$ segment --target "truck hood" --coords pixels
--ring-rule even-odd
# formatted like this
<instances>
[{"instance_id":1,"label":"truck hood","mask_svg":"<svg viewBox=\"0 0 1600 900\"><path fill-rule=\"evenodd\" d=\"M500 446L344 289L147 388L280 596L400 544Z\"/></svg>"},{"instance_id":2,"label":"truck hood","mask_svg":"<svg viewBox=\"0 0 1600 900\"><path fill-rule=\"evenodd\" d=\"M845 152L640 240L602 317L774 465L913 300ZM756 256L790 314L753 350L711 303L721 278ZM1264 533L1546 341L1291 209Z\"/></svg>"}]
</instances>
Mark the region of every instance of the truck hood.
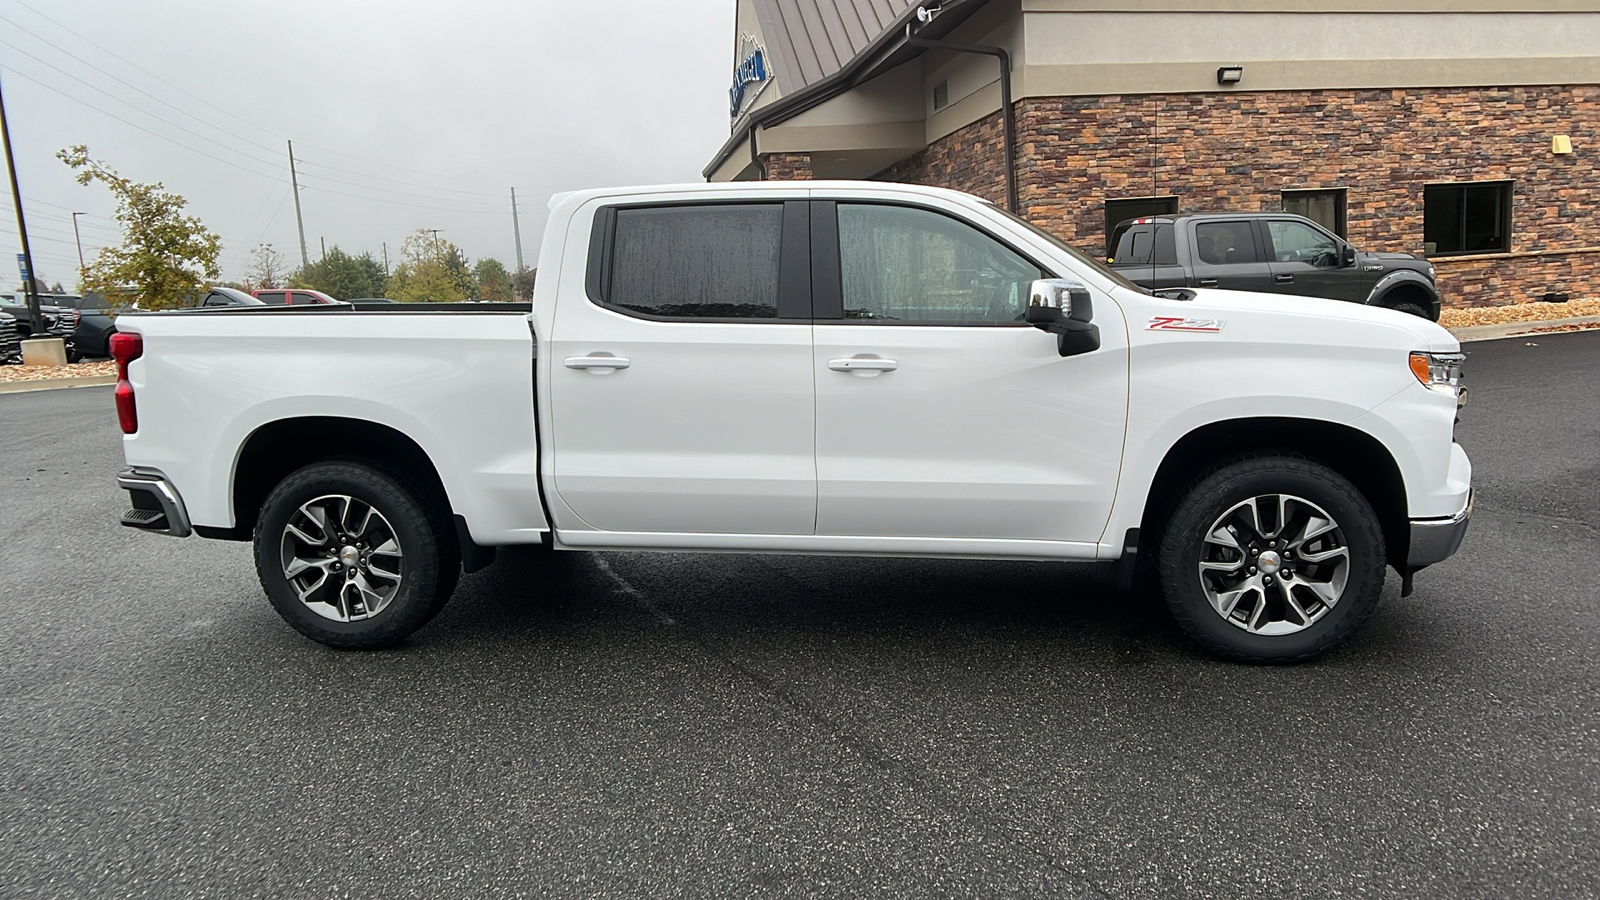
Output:
<instances>
[{"instance_id":1,"label":"truck hood","mask_svg":"<svg viewBox=\"0 0 1600 900\"><path fill-rule=\"evenodd\" d=\"M1212 333L1233 340L1259 340L1301 344L1338 345L1438 352L1458 352L1461 344L1448 330L1426 319L1388 309L1329 299L1214 289L1188 289L1195 297L1188 301L1147 296L1154 313L1140 320L1130 315L1129 329L1154 334L1166 331L1186 331L1196 334ZM1186 325L1191 319L1206 324ZM1176 318L1178 322L1156 321Z\"/></svg>"}]
</instances>

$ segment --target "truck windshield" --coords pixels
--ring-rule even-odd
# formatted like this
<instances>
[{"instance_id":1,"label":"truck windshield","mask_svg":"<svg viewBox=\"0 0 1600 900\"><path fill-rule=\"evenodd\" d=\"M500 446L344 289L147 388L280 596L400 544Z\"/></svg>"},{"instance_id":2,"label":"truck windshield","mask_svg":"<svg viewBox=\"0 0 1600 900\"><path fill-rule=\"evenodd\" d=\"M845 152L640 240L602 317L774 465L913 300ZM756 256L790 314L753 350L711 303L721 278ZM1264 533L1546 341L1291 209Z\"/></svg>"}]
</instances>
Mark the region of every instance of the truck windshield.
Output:
<instances>
[{"instance_id":1,"label":"truck windshield","mask_svg":"<svg viewBox=\"0 0 1600 900\"><path fill-rule=\"evenodd\" d=\"M990 207L1090 268L1121 286L1140 293L1149 294L1149 290L1131 281L1123 275L1107 266L1100 261L1068 245L1055 236L1022 218L992 203L985 201Z\"/></svg>"}]
</instances>

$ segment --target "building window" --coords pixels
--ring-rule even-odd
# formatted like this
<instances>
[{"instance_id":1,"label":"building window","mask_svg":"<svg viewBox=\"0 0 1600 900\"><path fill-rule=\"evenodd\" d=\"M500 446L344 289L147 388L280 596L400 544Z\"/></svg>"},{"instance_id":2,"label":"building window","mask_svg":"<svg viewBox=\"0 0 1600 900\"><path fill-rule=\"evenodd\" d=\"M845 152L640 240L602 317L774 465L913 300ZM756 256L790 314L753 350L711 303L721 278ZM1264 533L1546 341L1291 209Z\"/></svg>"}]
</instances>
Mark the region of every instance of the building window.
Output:
<instances>
[{"instance_id":1,"label":"building window","mask_svg":"<svg viewBox=\"0 0 1600 900\"><path fill-rule=\"evenodd\" d=\"M1131 219L1154 216L1175 214L1178 208L1178 198L1173 196L1109 200L1105 201L1105 222L1106 256L1111 256L1114 246L1113 241L1118 224Z\"/></svg>"},{"instance_id":2,"label":"building window","mask_svg":"<svg viewBox=\"0 0 1600 900\"><path fill-rule=\"evenodd\" d=\"M1510 250L1512 182L1488 182L1467 184L1426 185L1424 189L1424 230L1425 252L1430 255L1506 252Z\"/></svg>"},{"instance_id":3,"label":"building window","mask_svg":"<svg viewBox=\"0 0 1600 900\"><path fill-rule=\"evenodd\" d=\"M1346 238L1346 189L1328 189L1324 190L1286 190L1281 192L1281 207L1284 212L1299 215L1309 219L1341 238Z\"/></svg>"},{"instance_id":4,"label":"building window","mask_svg":"<svg viewBox=\"0 0 1600 900\"><path fill-rule=\"evenodd\" d=\"M932 100L934 110L940 110L949 105L949 96L948 81L942 81L934 86Z\"/></svg>"}]
</instances>

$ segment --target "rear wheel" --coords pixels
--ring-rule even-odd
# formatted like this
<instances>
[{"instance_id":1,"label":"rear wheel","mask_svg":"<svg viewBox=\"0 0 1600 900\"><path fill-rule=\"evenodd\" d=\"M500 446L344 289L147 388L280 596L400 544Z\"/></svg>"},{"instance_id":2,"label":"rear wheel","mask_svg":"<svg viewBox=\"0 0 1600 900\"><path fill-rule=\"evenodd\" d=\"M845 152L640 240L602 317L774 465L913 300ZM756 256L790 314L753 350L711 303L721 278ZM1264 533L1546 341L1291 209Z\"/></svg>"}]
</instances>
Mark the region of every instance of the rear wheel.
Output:
<instances>
[{"instance_id":1,"label":"rear wheel","mask_svg":"<svg viewBox=\"0 0 1600 900\"><path fill-rule=\"evenodd\" d=\"M428 622L446 602L459 570L459 560L447 520L432 514L421 493L395 474L361 462L327 462L307 466L286 477L268 496L257 524L254 546L258 576L273 606L291 626L313 640L340 648L375 648L397 644Z\"/></svg>"},{"instance_id":2,"label":"rear wheel","mask_svg":"<svg viewBox=\"0 0 1600 900\"><path fill-rule=\"evenodd\" d=\"M1295 662L1317 657L1353 635L1376 608L1384 579L1385 550L1381 526L1369 503L1346 479L1324 466L1297 458L1268 456L1242 460L1220 468L1194 484L1173 513L1158 551L1163 596L1179 625L1200 644L1223 657L1251 662Z\"/></svg>"}]
</instances>

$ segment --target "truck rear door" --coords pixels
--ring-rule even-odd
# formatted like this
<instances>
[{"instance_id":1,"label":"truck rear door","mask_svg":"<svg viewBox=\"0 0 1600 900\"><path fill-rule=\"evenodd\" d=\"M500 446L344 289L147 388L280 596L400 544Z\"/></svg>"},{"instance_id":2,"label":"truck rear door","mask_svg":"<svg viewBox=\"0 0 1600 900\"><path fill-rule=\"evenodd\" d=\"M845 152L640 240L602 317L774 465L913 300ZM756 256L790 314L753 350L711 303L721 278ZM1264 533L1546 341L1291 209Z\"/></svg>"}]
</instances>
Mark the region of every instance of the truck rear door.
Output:
<instances>
[{"instance_id":1,"label":"truck rear door","mask_svg":"<svg viewBox=\"0 0 1600 900\"><path fill-rule=\"evenodd\" d=\"M1233 290L1264 292L1273 292L1273 274L1261 247L1254 224L1250 219L1203 219L1189 221L1189 242L1195 286Z\"/></svg>"},{"instance_id":2,"label":"truck rear door","mask_svg":"<svg viewBox=\"0 0 1600 900\"><path fill-rule=\"evenodd\" d=\"M601 207L595 217L584 296L561 296L550 332L551 469L558 498L589 527L601 531L644 533L813 534L816 510L815 428L808 256L809 226L805 201L764 200L752 202L701 201Z\"/></svg>"}]
</instances>

